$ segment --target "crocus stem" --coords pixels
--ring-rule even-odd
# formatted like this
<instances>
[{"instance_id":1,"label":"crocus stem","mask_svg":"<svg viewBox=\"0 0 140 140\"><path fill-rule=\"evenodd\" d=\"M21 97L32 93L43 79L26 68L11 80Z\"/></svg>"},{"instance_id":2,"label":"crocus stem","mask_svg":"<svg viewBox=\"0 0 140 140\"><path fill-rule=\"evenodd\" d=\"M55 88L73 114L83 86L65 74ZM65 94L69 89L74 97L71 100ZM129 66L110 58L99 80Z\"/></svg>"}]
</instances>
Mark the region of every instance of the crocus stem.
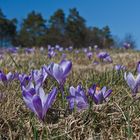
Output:
<instances>
[{"instance_id":1,"label":"crocus stem","mask_svg":"<svg viewBox=\"0 0 140 140\"><path fill-rule=\"evenodd\" d=\"M62 99L62 107L65 108L65 107L64 94L64 86L62 85L60 85L60 89L62 96L61 95Z\"/></svg>"}]
</instances>

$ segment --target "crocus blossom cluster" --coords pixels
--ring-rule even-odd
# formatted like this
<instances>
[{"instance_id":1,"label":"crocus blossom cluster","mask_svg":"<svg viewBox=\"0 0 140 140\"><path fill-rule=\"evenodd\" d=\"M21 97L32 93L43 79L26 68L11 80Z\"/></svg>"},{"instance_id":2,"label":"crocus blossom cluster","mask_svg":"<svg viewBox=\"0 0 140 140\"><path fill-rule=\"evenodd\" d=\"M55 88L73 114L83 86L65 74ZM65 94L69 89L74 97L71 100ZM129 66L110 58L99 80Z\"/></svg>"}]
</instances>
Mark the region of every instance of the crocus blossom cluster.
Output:
<instances>
[{"instance_id":1,"label":"crocus blossom cluster","mask_svg":"<svg viewBox=\"0 0 140 140\"><path fill-rule=\"evenodd\" d=\"M68 97L67 95L67 100L69 103L69 107L70 109L74 109L75 106L79 111L83 109L87 109L89 105L87 95L86 97L86 93L83 89L81 85L78 85L77 88L73 88L75 87L71 86L69 92L70 93ZM112 92L112 90L111 89L107 90L107 88L105 86L101 89L100 90L98 86L94 84L90 89L89 87L88 94L91 98L95 104L101 104L105 101L106 103L108 100L108 98Z\"/></svg>"},{"instance_id":2,"label":"crocus blossom cluster","mask_svg":"<svg viewBox=\"0 0 140 140\"><path fill-rule=\"evenodd\" d=\"M63 60L58 64L54 63L52 63L46 67L45 65L39 70L33 70L29 75L23 74L19 74L19 81L20 81L23 98L28 108L36 114L39 119L43 121L46 115L47 110L48 110L53 103L56 97L57 93L57 89L55 86L50 93L46 95L43 88L43 84L48 76L49 75L53 76L58 82L58 83L62 85L66 79L67 76L71 69L72 65L71 61Z\"/></svg>"},{"instance_id":3,"label":"crocus blossom cluster","mask_svg":"<svg viewBox=\"0 0 140 140\"><path fill-rule=\"evenodd\" d=\"M33 70L29 76L25 74L19 74L19 79L21 86L22 91L23 99L25 102L28 108L32 111L37 115L39 119L43 121L47 111L49 109L53 102L55 98L57 93L57 89L54 87L52 91L48 94L46 95L43 89L43 83L47 77L48 74L46 72L43 67L39 70Z\"/></svg>"}]
</instances>

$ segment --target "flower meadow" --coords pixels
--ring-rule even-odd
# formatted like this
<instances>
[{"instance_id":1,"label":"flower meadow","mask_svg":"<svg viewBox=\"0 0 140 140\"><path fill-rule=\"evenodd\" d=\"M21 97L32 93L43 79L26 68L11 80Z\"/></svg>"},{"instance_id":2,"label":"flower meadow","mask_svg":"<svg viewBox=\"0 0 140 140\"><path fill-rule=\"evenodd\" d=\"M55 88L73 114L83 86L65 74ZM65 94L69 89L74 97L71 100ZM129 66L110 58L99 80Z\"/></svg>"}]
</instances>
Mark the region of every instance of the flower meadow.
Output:
<instances>
[{"instance_id":1,"label":"flower meadow","mask_svg":"<svg viewBox=\"0 0 140 140\"><path fill-rule=\"evenodd\" d=\"M35 48L17 48L13 47L5 49L4 48L0 50L0 116L0 139L32 139L39 140L50 139L75 140L79 139L83 140L96 139L140 139L140 100L139 102L140 97L139 93L140 89L140 53L132 50L126 49L101 50L97 47L93 47L78 49L73 49L73 47L64 48L58 45L54 46L47 45L47 47Z\"/></svg>"}]
</instances>

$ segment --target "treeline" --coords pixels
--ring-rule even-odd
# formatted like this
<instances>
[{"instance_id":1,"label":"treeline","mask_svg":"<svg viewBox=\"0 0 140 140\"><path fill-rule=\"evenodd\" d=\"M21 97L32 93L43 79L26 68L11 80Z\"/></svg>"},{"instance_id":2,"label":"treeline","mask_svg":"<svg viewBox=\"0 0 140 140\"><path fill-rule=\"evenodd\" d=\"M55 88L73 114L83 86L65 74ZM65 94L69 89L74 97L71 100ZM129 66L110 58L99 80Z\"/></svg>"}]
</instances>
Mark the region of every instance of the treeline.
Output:
<instances>
[{"instance_id":1,"label":"treeline","mask_svg":"<svg viewBox=\"0 0 140 140\"><path fill-rule=\"evenodd\" d=\"M9 20L3 13L1 9L0 12L0 46L5 46L9 41L13 46L31 47L36 46L34 47L43 46L47 46L48 44L53 45L58 44L64 46L69 46L71 45L77 48L89 46L97 45L101 48L107 48L113 45L114 44L114 40L111 34L110 29L107 25L101 29L97 27L87 27L85 19L80 15L76 8L74 8L69 10L69 13L67 17L62 9L58 9L48 20L44 19L42 15L40 13L33 11L27 15L27 16L22 22L20 29L17 28L18 24L17 20L15 19Z\"/></svg>"}]
</instances>

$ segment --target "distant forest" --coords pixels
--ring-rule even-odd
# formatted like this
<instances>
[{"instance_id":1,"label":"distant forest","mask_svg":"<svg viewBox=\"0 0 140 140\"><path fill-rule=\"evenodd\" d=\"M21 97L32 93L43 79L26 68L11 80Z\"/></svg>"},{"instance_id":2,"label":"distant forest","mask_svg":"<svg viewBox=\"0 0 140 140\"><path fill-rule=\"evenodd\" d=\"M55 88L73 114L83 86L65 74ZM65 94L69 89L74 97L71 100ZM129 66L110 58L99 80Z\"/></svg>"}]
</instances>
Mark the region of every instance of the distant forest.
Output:
<instances>
[{"instance_id":1,"label":"distant forest","mask_svg":"<svg viewBox=\"0 0 140 140\"><path fill-rule=\"evenodd\" d=\"M100 29L101 28L95 27L88 27L84 18L81 16L76 8L69 9L69 13L67 17L62 9L58 9L49 19L44 19L42 15L40 13L33 11L29 13L25 19L23 19L22 23L20 27L21 28L17 28L18 24L18 22L16 18L15 18L11 20L6 17L1 9L0 10L0 47L4 47L7 46L7 42L9 45L9 43L14 46L29 47L36 47L47 46L48 44L53 45L59 44L60 45L64 47L71 46L75 46L73 47L78 48L92 46L97 45L101 48L109 48L116 45L116 42L111 33L109 26L106 26ZM133 44L132 48L133 47L135 47L135 43L132 38L130 34L126 40L131 41Z\"/></svg>"}]
</instances>

